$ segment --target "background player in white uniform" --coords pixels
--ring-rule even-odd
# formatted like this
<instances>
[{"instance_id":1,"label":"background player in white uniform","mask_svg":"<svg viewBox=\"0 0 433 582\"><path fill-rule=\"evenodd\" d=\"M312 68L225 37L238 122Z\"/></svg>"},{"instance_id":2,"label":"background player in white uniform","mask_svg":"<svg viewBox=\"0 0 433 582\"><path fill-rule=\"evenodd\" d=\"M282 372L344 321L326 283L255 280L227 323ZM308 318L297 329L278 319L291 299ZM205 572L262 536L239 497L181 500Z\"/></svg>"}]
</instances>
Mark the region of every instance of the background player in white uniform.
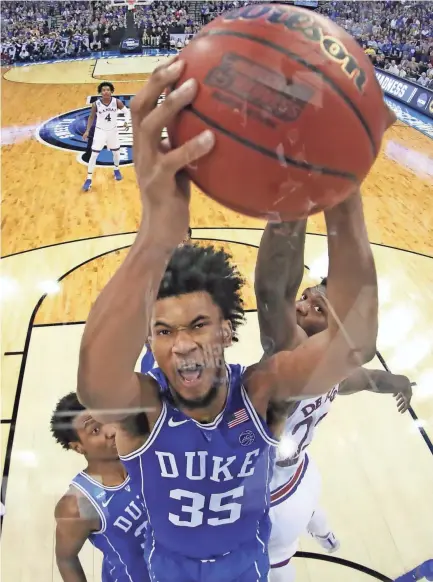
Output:
<instances>
[{"instance_id":1,"label":"background player in white uniform","mask_svg":"<svg viewBox=\"0 0 433 582\"><path fill-rule=\"evenodd\" d=\"M88 466L74 477L68 491L57 504L55 514L57 524L55 549L58 568L64 582L87 582L78 554L87 539L103 553L102 582L150 582L143 556L144 534L146 525L145 510L139 499L140 495L131 486L130 479L119 459L115 443L115 428L111 425L100 425L79 402L75 393L69 393L58 402L51 419L51 430L55 439L64 449L73 450L84 456Z\"/></svg>"},{"instance_id":2,"label":"background player in white uniform","mask_svg":"<svg viewBox=\"0 0 433 582\"><path fill-rule=\"evenodd\" d=\"M297 549L299 536L307 531L329 552L336 551L339 545L319 504L321 481L319 471L306 450L313 438L316 426L325 418L337 394L351 394L364 390L370 390L375 392L396 394L399 412L405 412L409 406L412 391L409 380L404 376L394 375L382 370L366 370L360 368L326 395L289 404L287 408L287 419L277 456L271 488L271 507L272 529L269 550L272 568L271 573L271 582L291 582L296 574L290 561ZM306 221L292 223L268 224L264 232L259 250L255 283L262 344L266 355L285 349L293 349L309 337L326 330L328 323L328 304L326 300L326 279L317 287L305 289L299 301L295 301L304 270L304 259L302 249L304 249Z\"/></svg>"},{"instance_id":3,"label":"background player in white uniform","mask_svg":"<svg viewBox=\"0 0 433 582\"><path fill-rule=\"evenodd\" d=\"M87 178L83 186L83 191L87 191L91 188L93 173L99 153L105 146L113 152L114 170L114 176L116 180L121 180L122 176L119 169L120 161L120 143L117 122L118 111L121 111L125 116L125 129L129 128L130 113L127 107L118 99L112 96L114 89L113 83L103 82L98 87L98 92L102 97L94 102L92 106L85 133L83 135L84 140L88 139L90 129L96 117L96 125L92 145L92 153L88 165L88 171Z\"/></svg>"}]
</instances>

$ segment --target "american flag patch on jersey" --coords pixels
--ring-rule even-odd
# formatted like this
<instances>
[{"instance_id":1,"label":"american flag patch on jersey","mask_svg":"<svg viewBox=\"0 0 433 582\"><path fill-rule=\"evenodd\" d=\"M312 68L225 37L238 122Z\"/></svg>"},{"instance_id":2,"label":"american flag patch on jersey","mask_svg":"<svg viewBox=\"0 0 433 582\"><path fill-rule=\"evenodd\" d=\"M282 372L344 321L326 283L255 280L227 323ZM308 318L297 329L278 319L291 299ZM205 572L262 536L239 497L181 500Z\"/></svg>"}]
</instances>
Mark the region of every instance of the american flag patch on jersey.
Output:
<instances>
[{"instance_id":1,"label":"american flag patch on jersey","mask_svg":"<svg viewBox=\"0 0 433 582\"><path fill-rule=\"evenodd\" d=\"M228 428L232 428L250 419L247 412L245 408L244 408L235 412L231 417L228 423Z\"/></svg>"}]
</instances>

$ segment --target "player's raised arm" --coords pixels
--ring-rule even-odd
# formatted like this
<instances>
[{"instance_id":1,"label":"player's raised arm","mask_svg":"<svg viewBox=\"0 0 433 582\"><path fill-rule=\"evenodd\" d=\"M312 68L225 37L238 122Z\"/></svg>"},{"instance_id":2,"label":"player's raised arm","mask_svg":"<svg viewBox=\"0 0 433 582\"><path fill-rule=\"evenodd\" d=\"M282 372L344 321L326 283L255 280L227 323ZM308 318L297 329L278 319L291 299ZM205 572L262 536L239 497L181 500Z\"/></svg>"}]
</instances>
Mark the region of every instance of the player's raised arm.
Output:
<instances>
[{"instance_id":1,"label":"player's raised arm","mask_svg":"<svg viewBox=\"0 0 433 582\"><path fill-rule=\"evenodd\" d=\"M166 87L174 84L182 72L183 63L178 61L158 68L132 102L131 107L133 128L135 168L143 206L142 220L135 240L124 262L103 290L90 311L81 344L78 377L78 395L85 405L94 409L122 409L142 406L140 379L134 372L135 364L146 339L152 310L165 269L174 250L182 240L189 225L189 182L178 172L186 165L196 160L210 151L215 143L212 132L205 132L179 148L169 151L161 147L161 130L167 126L180 110L192 101L197 91L197 85L192 79L171 93L160 107L154 108L159 96Z\"/></svg>"},{"instance_id":2,"label":"player's raised arm","mask_svg":"<svg viewBox=\"0 0 433 582\"><path fill-rule=\"evenodd\" d=\"M328 237L329 269L328 282L328 302L329 313L327 329L309 338L292 352L281 352L271 358L251 376L251 386L254 391L260 384L272 385L270 399L275 401L324 393L346 377L358 367L372 359L375 353L378 324L378 302L376 269L364 221L361 197L359 191L337 206L325 212Z\"/></svg>"},{"instance_id":3,"label":"player's raised arm","mask_svg":"<svg viewBox=\"0 0 433 582\"><path fill-rule=\"evenodd\" d=\"M260 243L255 271L255 290L260 330L261 342L265 355L269 356L282 350L292 350L307 337L304 331L297 325L295 304L297 292L302 281L304 269L304 252L306 225L306 220L292 222L268 223L265 229Z\"/></svg>"}]
</instances>

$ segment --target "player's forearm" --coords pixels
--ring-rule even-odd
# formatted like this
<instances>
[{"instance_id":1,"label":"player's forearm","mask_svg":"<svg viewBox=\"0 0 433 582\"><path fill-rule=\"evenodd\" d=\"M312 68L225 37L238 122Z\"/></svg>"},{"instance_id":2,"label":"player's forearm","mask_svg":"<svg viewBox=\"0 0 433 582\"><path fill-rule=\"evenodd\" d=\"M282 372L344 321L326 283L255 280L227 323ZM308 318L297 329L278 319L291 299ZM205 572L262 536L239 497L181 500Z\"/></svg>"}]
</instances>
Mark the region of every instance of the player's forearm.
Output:
<instances>
[{"instance_id":1,"label":"player's forearm","mask_svg":"<svg viewBox=\"0 0 433 582\"><path fill-rule=\"evenodd\" d=\"M78 378L78 393L84 404L90 407L101 408L119 408L132 406L125 387L129 386L134 374L134 368L139 355L148 335L149 325L152 310L164 272L175 246L167 244L159 216L152 216L141 226L134 243L124 262L100 294L90 312L81 343Z\"/></svg>"},{"instance_id":2,"label":"player's forearm","mask_svg":"<svg viewBox=\"0 0 433 582\"><path fill-rule=\"evenodd\" d=\"M372 390L380 379L380 374L387 374L386 372L378 370L370 370L363 368L359 368L353 372L350 376L341 382L339 386L339 395L350 395L367 390Z\"/></svg>"},{"instance_id":3,"label":"player's forearm","mask_svg":"<svg viewBox=\"0 0 433 582\"><path fill-rule=\"evenodd\" d=\"M86 577L78 556L70 558L56 558L58 568L63 581L64 582L87 582Z\"/></svg>"},{"instance_id":4,"label":"player's forearm","mask_svg":"<svg viewBox=\"0 0 433 582\"><path fill-rule=\"evenodd\" d=\"M359 368L348 377L344 381L340 383L339 390L339 395L349 395L364 391L368 391L380 394L395 394L405 389L410 390L410 382L406 376L393 374L384 370L375 370L363 368Z\"/></svg>"},{"instance_id":5,"label":"player's forearm","mask_svg":"<svg viewBox=\"0 0 433 582\"><path fill-rule=\"evenodd\" d=\"M255 272L255 287L256 293L265 297L269 296L295 297L302 280L304 267L304 250L306 226L306 220L292 222L285 222L278 224L268 223L263 233L259 248Z\"/></svg>"},{"instance_id":6,"label":"player's forearm","mask_svg":"<svg viewBox=\"0 0 433 582\"><path fill-rule=\"evenodd\" d=\"M255 272L255 290L262 343L263 349L268 353L270 345L273 351L287 349L296 330L296 317L286 317L291 314L286 310L293 310L297 292L302 281L304 266L304 248L305 242L306 220L276 224L268 223L264 231L260 244Z\"/></svg>"},{"instance_id":7,"label":"player's forearm","mask_svg":"<svg viewBox=\"0 0 433 582\"><path fill-rule=\"evenodd\" d=\"M93 123L95 118L95 114L93 110L92 111L88 119L87 125L86 128L86 133L89 132L90 129Z\"/></svg>"},{"instance_id":8,"label":"player's forearm","mask_svg":"<svg viewBox=\"0 0 433 582\"><path fill-rule=\"evenodd\" d=\"M342 345L346 346L347 355L360 365L370 360L375 353L378 324L378 302L376 269L364 221L361 197L359 192L339 205L325 212L328 236L329 270L328 276L329 330L330 337L342 340Z\"/></svg>"}]
</instances>

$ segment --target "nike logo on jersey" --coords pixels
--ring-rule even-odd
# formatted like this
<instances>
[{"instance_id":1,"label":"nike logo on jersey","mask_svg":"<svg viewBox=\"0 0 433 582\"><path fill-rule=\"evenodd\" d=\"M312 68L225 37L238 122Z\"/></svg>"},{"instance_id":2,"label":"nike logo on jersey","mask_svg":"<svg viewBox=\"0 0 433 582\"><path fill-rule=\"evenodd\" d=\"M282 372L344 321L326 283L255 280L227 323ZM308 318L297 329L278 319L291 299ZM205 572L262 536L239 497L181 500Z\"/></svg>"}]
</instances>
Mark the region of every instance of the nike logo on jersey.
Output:
<instances>
[{"instance_id":1,"label":"nike logo on jersey","mask_svg":"<svg viewBox=\"0 0 433 582\"><path fill-rule=\"evenodd\" d=\"M174 427L179 426L187 422L188 422L188 420L176 421L173 420L173 418L170 418L168 422L168 424L170 427Z\"/></svg>"},{"instance_id":2,"label":"nike logo on jersey","mask_svg":"<svg viewBox=\"0 0 433 582\"><path fill-rule=\"evenodd\" d=\"M102 501L102 505L105 509L107 507L113 498L114 497L114 493L113 495L106 500L107 501Z\"/></svg>"}]
</instances>

